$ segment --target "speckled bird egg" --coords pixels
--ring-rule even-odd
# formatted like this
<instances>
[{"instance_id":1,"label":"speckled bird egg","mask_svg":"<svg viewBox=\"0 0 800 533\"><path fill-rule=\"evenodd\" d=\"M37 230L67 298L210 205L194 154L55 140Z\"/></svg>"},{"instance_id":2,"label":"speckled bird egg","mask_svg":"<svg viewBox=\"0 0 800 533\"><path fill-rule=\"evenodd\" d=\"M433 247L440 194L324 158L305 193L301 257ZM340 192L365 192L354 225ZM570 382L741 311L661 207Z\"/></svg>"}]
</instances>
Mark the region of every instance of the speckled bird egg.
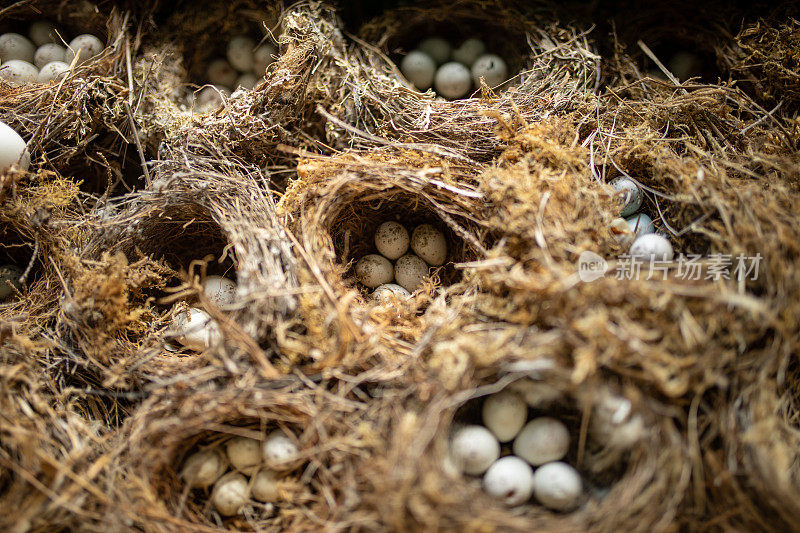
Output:
<instances>
[{"instance_id":1,"label":"speckled bird egg","mask_svg":"<svg viewBox=\"0 0 800 533\"><path fill-rule=\"evenodd\" d=\"M532 420L523 427L513 444L513 450L515 454L529 462L532 466L536 466L561 459L567 454L569 447L569 432L565 425L558 420L547 417L540 417Z\"/></svg>"},{"instance_id":2,"label":"speckled bird egg","mask_svg":"<svg viewBox=\"0 0 800 533\"><path fill-rule=\"evenodd\" d=\"M15 292L11 285L19 290L20 286L18 281L24 272L23 270L15 265L2 265L0 268L0 301L7 299L15 293Z\"/></svg>"},{"instance_id":3,"label":"speckled bird egg","mask_svg":"<svg viewBox=\"0 0 800 533\"><path fill-rule=\"evenodd\" d=\"M484 55L486 49L486 45L482 40L475 38L469 38L462 43L459 47L453 50L452 55L452 60L460 63L470 68L480 56Z\"/></svg>"},{"instance_id":4,"label":"speckled bird egg","mask_svg":"<svg viewBox=\"0 0 800 533\"><path fill-rule=\"evenodd\" d=\"M484 424L497 438L501 442L507 442L516 437L526 422L528 406L520 395L510 390L504 390L486 398L482 410L482 419Z\"/></svg>"},{"instance_id":5,"label":"speckled bird egg","mask_svg":"<svg viewBox=\"0 0 800 533\"><path fill-rule=\"evenodd\" d=\"M5 123L0 121L0 174L4 173L14 165L18 165L20 170L25 171L29 168L30 162L30 155L25 142L19 134Z\"/></svg>"},{"instance_id":6,"label":"speckled bird egg","mask_svg":"<svg viewBox=\"0 0 800 533\"><path fill-rule=\"evenodd\" d=\"M36 67L40 69L51 62L58 61L63 62L66 54L66 48L60 45L53 43L46 43L37 49L34 56L34 63Z\"/></svg>"},{"instance_id":7,"label":"speckled bird egg","mask_svg":"<svg viewBox=\"0 0 800 533\"><path fill-rule=\"evenodd\" d=\"M191 455L185 460L181 472L181 476L190 488L204 488L213 485L225 471L227 465L225 459L219 451L215 450L202 450Z\"/></svg>"},{"instance_id":8,"label":"speckled bird egg","mask_svg":"<svg viewBox=\"0 0 800 533\"><path fill-rule=\"evenodd\" d=\"M436 74L436 63L429 55L419 50L413 50L402 59L400 67L403 74L419 91L424 91L430 88L433 84L434 78Z\"/></svg>"},{"instance_id":9,"label":"speckled bird egg","mask_svg":"<svg viewBox=\"0 0 800 533\"><path fill-rule=\"evenodd\" d=\"M451 455L456 465L466 474L477 475L484 473L499 457L500 451L500 444L494 435L485 427L478 425L470 425L459 429L453 434L451 442Z\"/></svg>"},{"instance_id":10,"label":"speckled bird egg","mask_svg":"<svg viewBox=\"0 0 800 533\"><path fill-rule=\"evenodd\" d=\"M472 87L472 79L469 69L460 63L456 62L444 63L437 71L434 80L434 86L438 94L450 100L458 99L466 96Z\"/></svg>"},{"instance_id":11,"label":"speckled bird egg","mask_svg":"<svg viewBox=\"0 0 800 533\"><path fill-rule=\"evenodd\" d=\"M258 76L263 77L265 74L266 68L275 61L274 56L277 56L278 51L275 46L268 44L262 44L255 49L254 53L253 72Z\"/></svg>"},{"instance_id":12,"label":"speckled bird egg","mask_svg":"<svg viewBox=\"0 0 800 533\"><path fill-rule=\"evenodd\" d=\"M629 256L645 261L671 261L674 256L673 248L669 241L664 237L658 234L650 233L638 237L633 243L629 251Z\"/></svg>"},{"instance_id":13,"label":"speckled bird egg","mask_svg":"<svg viewBox=\"0 0 800 533\"><path fill-rule=\"evenodd\" d=\"M235 299L237 284L233 281L225 277L213 275L210 275L205 278L203 285L204 294L215 304L221 306L232 304Z\"/></svg>"},{"instance_id":14,"label":"speckled bird egg","mask_svg":"<svg viewBox=\"0 0 800 533\"><path fill-rule=\"evenodd\" d=\"M40 71L37 78L37 82L41 84L47 84L56 81L60 81L65 76L66 76L70 69L69 65L61 61L55 61L45 65Z\"/></svg>"},{"instance_id":15,"label":"speckled bird egg","mask_svg":"<svg viewBox=\"0 0 800 533\"><path fill-rule=\"evenodd\" d=\"M281 471L291 466L291 462L297 458L299 450L296 444L286 433L281 430L276 430L268 434L263 444L262 451L263 459L267 467L276 470Z\"/></svg>"},{"instance_id":16,"label":"speckled bird egg","mask_svg":"<svg viewBox=\"0 0 800 533\"><path fill-rule=\"evenodd\" d=\"M57 42L58 38L58 31L57 27L48 21L36 21L31 24L28 32L28 36L35 46L40 47L47 43Z\"/></svg>"},{"instance_id":17,"label":"speckled bird egg","mask_svg":"<svg viewBox=\"0 0 800 533\"><path fill-rule=\"evenodd\" d=\"M249 498L248 483L247 478L238 472L229 472L218 480L215 485L212 493L211 500L214 506L222 516L233 516L239 513L247 503Z\"/></svg>"},{"instance_id":18,"label":"speckled bird egg","mask_svg":"<svg viewBox=\"0 0 800 533\"><path fill-rule=\"evenodd\" d=\"M484 476L483 483L484 492L503 501L506 505L515 506L526 502L531 497L533 490L533 471L530 465L518 457L514 456L507 456L498 460L489 467Z\"/></svg>"},{"instance_id":19,"label":"speckled bird egg","mask_svg":"<svg viewBox=\"0 0 800 533\"><path fill-rule=\"evenodd\" d=\"M4 63L13 60L20 60L29 63L33 63L36 47L29 39L17 33L5 33L0 36L0 62Z\"/></svg>"},{"instance_id":20,"label":"speckled bird egg","mask_svg":"<svg viewBox=\"0 0 800 533\"><path fill-rule=\"evenodd\" d=\"M646 234L655 232L655 227L651 218L646 214L642 213L638 213L626 219L626 222L636 237Z\"/></svg>"},{"instance_id":21,"label":"speckled bird egg","mask_svg":"<svg viewBox=\"0 0 800 533\"><path fill-rule=\"evenodd\" d=\"M413 230L411 240L411 248L416 254L431 266L440 266L445 262L447 255L447 242L444 234L429 224L422 224Z\"/></svg>"},{"instance_id":22,"label":"speckled bird egg","mask_svg":"<svg viewBox=\"0 0 800 533\"><path fill-rule=\"evenodd\" d=\"M471 70L472 79L476 87L480 86L482 77L488 87L495 87L507 80L508 74L508 68L504 60L500 57L494 54L484 54L477 59L473 64Z\"/></svg>"},{"instance_id":23,"label":"speckled bird egg","mask_svg":"<svg viewBox=\"0 0 800 533\"><path fill-rule=\"evenodd\" d=\"M391 260L395 260L406 253L408 251L410 240L409 234L405 227L398 223L392 221L388 221L381 224L376 231L374 240L378 251L385 257Z\"/></svg>"},{"instance_id":24,"label":"speckled bird egg","mask_svg":"<svg viewBox=\"0 0 800 533\"><path fill-rule=\"evenodd\" d=\"M452 47L448 41L441 37L435 36L424 39L419 45L418 49L429 56L439 65L441 65L449 60L452 52Z\"/></svg>"},{"instance_id":25,"label":"speckled bird egg","mask_svg":"<svg viewBox=\"0 0 800 533\"><path fill-rule=\"evenodd\" d=\"M574 509L580 501L583 485L580 474L571 466L562 462L552 462L542 466L535 471L533 478L533 495L544 506L556 511L566 511Z\"/></svg>"},{"instance_id":26,"label":"speckled bird egg","mask_svg":"<svg viewBox=\"0 0 800 533\"><path fill-rule=\"evenodd\" d=\"M180 310L175 316L173 320L173 327L176 332L176 340L188 349L196 351L202 351L215 344L221 339L221 333L217 325L205 311L195 308L190 308L187 310Z\"/></svg>"},{"instance_id":27,"label":"speckled bird egg","mask_svg":"<svg viewBox=\"0 0 800 533\"><path fill-rule=\"evenodd\" d=\"M401 301L408 299L411 295L410 292L399 285L391 283L378 286L373 292L373 297L382 302L389 302L394 298Z\"/></svg>"},{"instance_id":28,"label":"speckled bird egg","mask_svg":"<svg viewBox=\"0 0 800 533\"><path fill-rule=\"evenodd\" d=\"M621 176L611 181L610 185L615 192L623 193L624 205L620 212L621 217L626 217L631 215L637 211L642 205L644 194L635 181L625 176Z\"/></svg>"},{"instance_id":29,"label":"speckled bird egg","mask_svg":"<svg viewBox=\"0 0 800 533\"><path fill-rule=\"evenodd\" d=\"M67 52L66 52L64 61L71 65L73 61L78 56L78 64L85 62L101 53L105 47L101 40L96 36L89 34L83 34L76 37L69 43Z\"/></svg>"},{"instance_id":30,"label":"speckled bird egg","mask_svg":"<svg viewBox=\"0 0 800 533\"><path fill-rule=\"evenodd\" d=\"M396 261L394 269L394 277L398 285L404 288L409 292L413 292L420 287L424 279L428 276L429 268L427 264L417 256L412 254L408 254L401 257Z\"/></svg>"},{"instance_id":31,"label":"speckled bird egg","mask_svg":"<svg viewBox=\"0 0 800 533\"><path fill-rule=\"evenodd\" d=\"M228 44L226 52L228 61L232 67L242 72L248 72L253 70L254 62L254 51L256 44L252 38L240 35L232 38Z\"/></svg>"},{"instance_id":32,"label":"speckled bird egg","mask_svg":"<svg viewBox=\"0 0 800 533\"><path fill-rule=\"evenodd\" d=\"M280 496L278 489L279 475L273 470L262 468L253 476L252 481L251 494L254 499L261 502L275 502L279 500Z\"/></svg>"},{"instance_id":33,"label":"speckled bird egg","mask_svg":"<svg viewBox=\"0 0 800 533\"><path fill-rule=\"evenodd\" d=\"M237 470L248 476L253 474L261 465L262 459L261 443L257 440L245 437L235 437L226 443L226 453L231 465Z\"/></svg>"},{"instance_id":34,"label":"speckled bird egg","mask_svg":"<svg viewBox=\"0 0 800 533\"><path fill-rule=\"evenodd\" d=\"M210 62L206 70L206 75L209 82L214 85L225 87L232 87L235 83L239 75L237 71L233 68L227 60L223 59L217 59Z\"/></svg>"},{"instance_id":35,"label":"speckled bird egg","mask_svg":"<svg viewBox=\"0 0 800 533\"><path fill-rule=\"evenodd\" d=\"M33 64L20 60L11 60L0 64L0 79L3 79L15 85L22 85L37 82L39 71Z\"/></svg>"},{"instance_id":36,"label":"speckled bird egg","mask_svg":"<svg viewBox=\"0 0 800 533\"><path fill-rule=\"evenodd\" d=\"M355 266L355 271L358 281L369 288L375 288L381 285L392 282L394 278L394 270L390 261L381 255L375 254L369 254L360 259Z\"/></svg>"}]
</instances>

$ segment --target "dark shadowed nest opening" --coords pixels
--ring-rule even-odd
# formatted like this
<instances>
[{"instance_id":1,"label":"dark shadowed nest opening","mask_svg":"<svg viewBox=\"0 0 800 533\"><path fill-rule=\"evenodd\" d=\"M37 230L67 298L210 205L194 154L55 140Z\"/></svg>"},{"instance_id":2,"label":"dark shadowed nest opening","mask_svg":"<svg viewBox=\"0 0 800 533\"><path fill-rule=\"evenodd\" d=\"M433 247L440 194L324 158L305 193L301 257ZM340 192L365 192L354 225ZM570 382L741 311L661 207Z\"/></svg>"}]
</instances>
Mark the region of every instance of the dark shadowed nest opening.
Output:
<instances>
[{"instance_id":1,"label":"dark shadowed nest opening","mask_svg":"<svg viewBox=\"0 0 800 533\"><path fill-rule=\"evenodd\" d=\"M32 284L36 282L41 271L40 257L35 257L34 252L36 246L34 242L28 240L15 230L11 225L0 222L0 265L13 265L22 270L25 282L19 289L21 294L14 294L6 301L1 303L7 303L24 296Z\"/></svg>"}]
</instances>

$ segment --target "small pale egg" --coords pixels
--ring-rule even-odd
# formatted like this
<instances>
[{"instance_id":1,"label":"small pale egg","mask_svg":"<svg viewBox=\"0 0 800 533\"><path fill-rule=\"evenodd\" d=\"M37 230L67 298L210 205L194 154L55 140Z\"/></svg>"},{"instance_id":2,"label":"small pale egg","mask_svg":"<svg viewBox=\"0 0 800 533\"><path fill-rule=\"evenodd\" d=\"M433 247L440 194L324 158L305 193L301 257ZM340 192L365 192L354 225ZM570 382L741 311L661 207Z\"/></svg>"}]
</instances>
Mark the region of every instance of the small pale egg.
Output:
<instances>
[{"instance_id":1,"label":"small pale egg","mask_svg":"<svg viewBox=\"0 0 800 533\"><path fill-rule=\"evenodd\" d=\"M52 62L58 61L63 63L66 53L66 48L60 45L53 43L46 43L37 49L34 56L34 63L36 67L40 69Z\"/></svg>"},{"instance_id":2,"label":"small pale egg","mask_svg":"<svg viewBox=\"0 0 800 533\"><path fill-rule=\"evenodd\" d=\"M289 464L296 459L299 451L297 446L293 440L281 430L275 430L267 436L263 444L262 452L265 464L270 468L281 471L292 465Z\"/></svg>"},{"instance_id":3,"label":"small pale egg","mask_svg":"<svg viewBox=\"0 0 800 533\"><path fill-rule=\"evenodd\" d=\"M405 289L397 284L389 283L378 286L373 292L373 297L383 302L390 302L393 297L401 301L408 299L412 295Z\"/></svg>"},{"instance_id":4,"label":"small pale egg","mask_svg":"<svg viewBox=\"0 0 800 533\"><path fill-rule=\"evenodd\" d=\"M209 86L205 86L201 89L193 94L193 104L196 112L202 113L211 111L220 106L223 102L223 95L230 96L230 92L223 87Z\"/></svg>"},{"instance_id":5,"label":"small pale egg","mask_svg":"<svg viewBox=\"0 0 800 533\"><path fill-rule=\"evenodd\" d=\"M633 238L633 234L631 229L628 224L627 220L621 217L617 217L611 221L610 226L612 234L620 241L624 243L629 241Z\"/></svg>"},{"instance_id":6,"label":"small pale egg","mask_svg":"<svg viewBox=\"0 0 800 533\"><path fill-rule=\"evenodd\" d=\"M278 489L279 474L269 469L260 469L252 479L251 493L254 499L261 502L274 502L278 501L280 497Z\"/></svg>"},{"instance_id":7,"label":"small pale egg","mask_svg":"<svg viewBox=\"0 0 800 533\"><path fill-rule=\"evenodd\" d=\"M61 61L55 61L45 65L40 71L36 81L41 84L46 84L55 81L60 81L70 70L69 65Z\"/></svg>"},{"instance_id":8,"label":"small pale egg","mask_svg":"<svg viewBox=\"0 0 800 533\"><path fill-rule=\"evenodd\" d=\"M27 38L17 33L5 33L0 36L0 62L4 63L13 60L20 60L29 63L33 63L34 56L36 49L35 45Z\"/></svg>"},{"instance_id":9,"label":"small pale egg","mask_svg":"<svg viewBox=\"0 0 800 533\"><path fill-rule=\"evenodd\" d=\"M237 71L224 59L217 59L210 62L206 71L206 75L209 82L214 85L226 87L232 87L235 83L238 77Z\"/></svg>"},{"instance_id":10,"label":"small pale egg","mask_svg":"<svg viewBox=\"0 0 800 533\"><path fill-rule=\"evenodd\" d=\"M420 43L418 49L430 56L439 66L449 60L452 52L452 47L448 41L441 37L436 36L427 38Z\"/></svg>"},{"instance_id":11,"label":"small pale egg","mask_svg":"<svg viewBox=\"0 0 800 533\"><path fill-rule=\"evenodd\" d=\"M96 36L89 34L83 34L76 37L69 43L67 52L66 52L64 61L71 65L76 56L78 64L85 62L101 53L105 47L101 40Z\"/></svg>"},{"instance_id":12,"label":"small pale egg","mask_svg":"<svg viewBox=\"0 0 800 533\"><path fill-rule=\"evenodd\" d=\"M258 78L255 74L249 73L243 73L237 80L234 86L238 88L240 87L247 90L251 90L255 88L255 87L262 78Z\"/></svg>"},{"instance_id":13,"label":"small pale egg","mask_svg":"<svg viewBox=\"0 0 800 533\"><path fill-rule=\"evenodd\" d=\"M504 390L488 397L483 404L482 413L482 419L484 424L497 438L501 442L507 442L516 437L526 422L528 406L520 395L513 391Z\"/></svg>"},{"instance_id":14,"label":"small pale egg","mask_svg":"<svg viewBox=\"0 0 800 533\"><path fill-rule=\"evenodd\" d=\"M671 261L674 256L673 247L665 237L653 233L640 236L632 243L629 253L631 257L646 261L652 260L655 261Z\"/></svg>"},{"instance_id":15,"label":"small pale egg","mask_svg":"<svg viewBox=\"0 0 800 533\"><path fill-rule=\"evenodd\" d=\"M394 275L396 283L410 292L414 292L428 275L429 269L428 265L420 258L413 254L409 254L401 257L397 260L394 269Z\"/></svg>"},{"instance_id":16,"label":"small pale egg","mask_svg":"<svg viewBox=\"0 0 800 533\"><path fill-rule=\"evenodd\" d=\"M571 466L562 462L552 462L542 466L535 471L533 478L533 492L536 499L544 506L557 511L567 511L575 508L581 499L583 483L580 474Z\"/></svg>"},{"instance_id":17,"label":"small pale egg","mask_svg":"<svg viewBox=\"0 0 800 533\"><path fill-rule=\"evenodd\" d=\"M472 79L476 87L480 86L481 79L482 77L486 85L493 88L501 84L508 79L508 68L504 60L498 56L493 54L486 54L479 57L473 64L471 69Z\"/></svg>"},{"instance_id":18,"label":"small pale egg","mask_svg":"<svg viewBox=\"0 0 800 533\"><path fill-rule=\"evenodd\" d=\"M486 45L480 39L474 38L469 38L462 43L459 47L453 50L452 55L452 59L470 68L480 56L484 55L486 50Z\"/></svg>"},{"instance_id":19,"label":"small pale egg","mask_svg":"<svg viewBox=\"0 0 800 533\"><path fill-rule=\"evenodd\" d=\"M205 278L203 285L204 294L216 305L221 306L232 304L235 299L237 284L233 281L225 277L213 275L210 275Z\"/></svg>"},{"instance_id":20,"label":"small pale egg","mask_svg":"<svg viewBox=\"0 0 800 533\"><path fill-rule=\"evenodd\" d=\"M173 320L173 327L177 333L176 340L181 344L187 348L196 351L202 351L215 344L221 339L221 333L217 325L205 311L195 308L190 308L187 310L182 310L176 314Z\"/></svg>"},{"instance_id":21,"label":"small pale egg","mask_svg":"<svg viewBox=\"0 0 800 533\"><path fill-rule=\"evenodd\" d=\"M18 165L20 170L25 171L29 168L30 162L30 154L27 148L26 143L18 133L2 121L0 121L0 174L4 173L14 165Z\"/></svg>"},{"instance_id":22,"label":"small pale egg","mask_svg":"<svg viewBox=\"0 0 800 533\"><path fill-rule=\"evenodd\" d=\"M451 442L451 454L455 463L465 474L478 475L483 473L499 458L500 450L500 444L493 434L483 426L477 425L469 425L458 430L454 433Z\"/></svg>"},{"instance_id":23,"label":"small pale egg","mask_svg":"<svg viewBox=\"0 0 800 533\"><path fill-rule=\"evenodd\" d=\"M447 246L445 234L428 224L423 224L414 229L411 239L411 248L416 254L431 266L440 266L445 262L447 254Z\"/></svg>"},{"instance_id":24,"label":"small pale egg","mask_svg":"<svg viewBox=\"0 0 800 533\"><path fill-rule=\"evenodd\" d=\"M392 221L388 221L381 224L378 228L375 234L375 243L378 250L383 256L391 260L395 260L406 253L408 249L410 240L409 234L405 227L398 223Z\"/></svg>"},{"instance_id":25,"label":"small pale egg","mask_svg":"<svg viewBox=\"0 0 800 533\"><path fill-rule=\"evenodd\" d=\"M696 54L686 51L679 51L671 57L668 63L668 70L680 81L685 81L690 78L695 77L700 75L702 70L702 61Z\"/></svg>"},{"instance_id":26,"label":"small pale egg","mask_svg":"<svg viewBox=\"0 0 800 533\"><path fill-rule=\"evenodd\" d=\"M625 176L621 176L611 181L610 184L614 191L623 193L624 202L624 206L620 212L621 217L626 217L631 215L637 211L642 205L644 194L635 181Z\"/></svg>"},{"instance_id":27,"label":"small pale egg","mask_svg":"<svg viewBox=\"0 0 800 533\"><path fill-rule=\"evenodd\" d=\"M0 268L0 302L15 294L14 289L9 285L13 285L17 290L21 289L18 281L24 272L23 270L15 265L2 265Z\"/></svg>"},{"instance_id":28,"label":"small pale egg","mask_svg":"<svg viewBox=\"0 0 800 533\"><path fill-rule=\"evenodd\" d=\"M356 263L355 267L355 271L358 281L369 288L375 288L381 285L392 282L394 275L394 271L391 262L383 256L376 254L370 254L365 256Z\"/></svg>"},{"instance_id":29,"label":"small pale egg","mask_svg":"<svg viewBox=\"0 0 800 533\"><path fill-rule=\"evenodd\" d=\"M518 457L514 456L506 456L498 460L489 467L484 476L483 483L484 491L488 494L503 501L506 505L515 506L527 502L533 493L533 470L530 465Z\"/></svg>"},{"instance_id":30,"label":"small pale egg","mask_svg":"<svg viewBox=\"0 0 800 533\"><path fill-rule=\"evenodd\" d=\"M449 62L441 66L437 71L434 80L434 86L438 94L450 100L458 99L464 97L470 90L472 86L472 81L470 71L462 64L455 62Z\"/></svg>"},{"instance_id":31,"label":"small pale egg","mask_svg":"<svg viewBox=\"0 0 800 533\"><path fill-rule=\"evenodd\" d=\"M11 60L0 64L0 79L3 79L15 85L22 85L37 82L39 71L33 64L20 60Z\"/></svg>"},{"instance_id":32,"label":"small pale egg","mask_svg":"<svg viewBox=\"0 0 800 533\"><path fill-rule=\"evenodd\" d=\"M254 61L254 51L256 44L252 38L240 35L232 38L227 47L226 55L231 66L241 72L253 71Z\"/></svg>"},{"instance_id":33,"label":"small pale egg","mask_svg":"<svg viewBox=\"0 0 800 533\"><path fill-rule=\"evenodd\" d=\"M48 21L36 21L31 24L28 32L28 36L35 46L41 46L47 43L57 42L59 40L57 27Z\"/></svg>"},{"instance_id":34,"label":"small pale egg","mask_svg":"<svg viewBox=\"0 0 800 533\"><path fill-rule=\"evenodd\" d=\"M247 478L238 472L230 472L218 480L215 485L211 496L211 500L214 506L222 516L233 516L239 513L243 507L247 504L249 498Z\"/></svg>"},{"instance_id":35,"label":"small pale egg","mask_svg":"<svg viewBox=\"0 0 800 533\"><path fill-rule=\"evenodd\" d=\"M647 214L639 213L626 219L626 222L636 237L646 234L655 232L655 227L651 218Z\"/></svg>"},{"instance_id":36,"label":"small pale egg","mask_svg":"<svg viewBox=\"0 0 800 533\"><path fill-rule=\"evenodd\" d=\"M191 488L204 488L210 486L216 482L225 471L226 467L226 462L221 453L215 450L203 450L190 455L184 462L181 472L181 476Z\"/></svg>"},{"instance_id":37,"label":"small pale egg","mask_svg":"<svg viewBox=\"0 0 800 533\"><path fill-rule=\"evenodd\" d=\"M513 450L515 454L529 462L532 466L536 466L561 459L567 454L569 447L569 432L565 425L558 420L547 417L540 417L532 420L525 425L513 444Z\"/></svg>"},{"instance_id":38,"label":"small pale egg","mask_svg":"<svg viewBox=\"0 0 800 533\"><path fill-rule=\"evenodd\" d=\"M434 78L436 74L436 63L429 55L419 50L414 50L405 56L401 62L400 67L403 74L418 90L424 91L430 88L433 84Z\"/></svg>"},{"instance_id":39,"label":"small pale egg","mask_svg":"<svg viewBox=\"0 0 800 533\"><path fill-rule=\"evenodd\" d=\"M226 447L226 453L231 465L237 470L248 476L253 474L260 466L262 461L261 443L254 439L243 437L236 437L227 442Z\"/></svg>"},{"instance_id":40,"label":"small pale egg","mask_svg":"<svg viewBox=\"0 0 800 533\"><path fill-rule=\"evenodd\" d=\"M262 44L255 49L254 54L253 72L258 76L263 77L265 74L266 68L276 60L272 57L277 55L278 51L276 47L270 44Z\"/></svg>"}]
</instances>

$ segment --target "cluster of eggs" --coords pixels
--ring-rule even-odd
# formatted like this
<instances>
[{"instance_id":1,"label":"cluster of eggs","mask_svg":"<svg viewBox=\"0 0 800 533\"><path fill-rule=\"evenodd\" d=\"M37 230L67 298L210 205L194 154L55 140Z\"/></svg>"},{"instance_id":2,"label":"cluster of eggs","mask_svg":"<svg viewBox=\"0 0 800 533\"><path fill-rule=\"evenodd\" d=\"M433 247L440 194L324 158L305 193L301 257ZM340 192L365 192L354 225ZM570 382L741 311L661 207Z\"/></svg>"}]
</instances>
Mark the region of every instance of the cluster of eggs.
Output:
<instances>
[{"instance_id":1,"label":"cluster of eggs","mask_svg":"<svg viewBox=\"0 0 800 533\"><path fill-rule=\"evenodd\" d=\"M361 258L355 265L355 271L358 281L368 288L375 289L373 295L380 300L388 299L393 295L397 297L406 298L420 286L429 273L429 267L444 265L447 254L447 244L444 234L429 224L422 224L416 227L410 236L404 225L389 220L379 226L373 239L379 254L370 254ZM414 253L407 253L410 247Z\"/></svg>"},{"instance_id":2,"label":"cluster of eggs","mask_svg":"<svg viewBox=\"0 0 800 533\"><path fill-rule=\"evenodd\" d=\"M217 447L197 451L186 458L181 469L181 477L191 489L207 489L212 486L211 503L222 516L233 516L241 512L251 499L264 503L271 503L279 500L278 482L292 466L298 455L298 448L293 439L281 430L276 430L266 435L263 441L245 437L236 437L224 443L224 452Z\"/></svg>"},{"instance_id":3,"label":"cluster of eggs","mask_svg":"<svg viewBox=\"0 0 800 533\"><path fill-rule=\"evenodd\" d=\"M610 183L611 187L618 193L624 194L624 205L620 213L622 217L615 219L612 223L612 228L623 235L633 234L633 240L629 252L631 257L643 260L666 261L671 261L675 255L671 242L662 235L656 233L656 229L651 218L646 213L637 213L642 204L644 195L642 191L635 181L628 177L623 176L614 179Z\"/></svg>"},{"instance_id":4,"label":"cluster of eggs","mask_svg":"<svg viewBox=\"0 0 800 533\"><path fill-rule=\"evenodd\" d=\"M211 61L206 70L207 81L213 86L206 86L198 92L195 98L195 105L201 109L207 109L220 104L220 93L229 95L239 87L249 90L253 89L260 79L264 77L267 66L272 63L277 52L275 47L267 43L257 45L254 39L244 35L239 35L232 38L227 45L225 58L218 58Z\"/></svg>"},{"instance_id":5,"label":"cluster of eggs","mask_svg":"<svg viewBox=\"0 0 800 533\"><path fill-rule=\"evenodd\" d=\"M528 420L528 404L522 395L513 390L504 390L487 398L482 407L482 425L467 425L456 430L451 437L451 457L462 472L469 475L483 475L483 488L486 493L501 500L509 506L524 504L533 495L538 502L550 509L558 511L570 511L579 505L583 492L583 481L577 470L562 460L569 450L570 436L567 427L559 420L549 417L538 417ZM510 454L501 457L502 444L510 443Z\"/></svg>"},{"instance_id":6,"label":"cluster of eggs","mask_svg":"<svg viewBox=\"0 0 800 533\"><path fill-rule=\"evenodd\" d=\"M206 311L197 307L188 307L182 302L175 311L172 325L175 332L175 338L182 346L195 351L202 351L215 344L221 340L221 332L217 324ZM221 307L232 304L235 298L237 286L235 282L222 276L208 275L202 283L204 295L214 304Z\"/></svg>"},{"instance_id":7,"label":"cluster of eggs","mask_svg":"<svg viewBox=\"0 0 800 533\"><path fill-rule=\"evenodd\" d=\"M16 85L35 83L45 84L61 79L70 69L71 63L79 64L101 53L105 47L99 38L90 34L83 34L72 39L66 47L61 44L61 33L54 25L46 21L36 21L29 27L28 38L18 33L7 33L0 35L0 78Z\"/></svg>"},{"instance_id":8,"label":"cluster of eggs","mask_svg":"<svg viewBox=\"0 0 800 533\"><path fill-rule=\"evenodd\" d=\"M487 46L478 38L469 38L454 49L448 41L441 37L431 37L422 41L416 49L410 52L403 58L400 67L404 75L418 90L425 91L433 86L439 95L452 100L464 97L474 87L480 87L481 79L490 87L495 87L507 80L508 68L505 61L499 55L487 53Z\"/></svg>"}]
</instances>

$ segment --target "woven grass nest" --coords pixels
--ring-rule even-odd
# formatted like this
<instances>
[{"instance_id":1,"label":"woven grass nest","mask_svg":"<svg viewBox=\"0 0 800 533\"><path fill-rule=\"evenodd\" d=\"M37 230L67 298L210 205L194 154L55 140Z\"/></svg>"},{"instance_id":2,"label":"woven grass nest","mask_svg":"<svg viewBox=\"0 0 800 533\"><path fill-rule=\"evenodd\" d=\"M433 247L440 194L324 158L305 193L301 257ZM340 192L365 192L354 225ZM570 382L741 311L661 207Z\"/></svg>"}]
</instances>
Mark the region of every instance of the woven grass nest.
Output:
<instances>
[{"instance_id":1,"label":"woven grass nest","mask_svg":"<svg viewBox=\"0 0 800 533\"><path fill-rule=\"evenodd\" d=\"M284 531L288 530L447 531L797 531L800 278L800 164L797 109L797 24L782 6L769 13L707 6L679 33L672 30L686 5L642 7L622 26L628 3L570 9L545 2L453 0L392 5L376 16L362 16L356 3L276 2L91 4L32 0L0 8L0 30L11 31L46 14L71 32L97 31L108 48L60 84L14 87L0 82L0 118L28 140L32 165L0 175L0 259L25 271L17 291L0 305L0 528L6 531ZM460 474L451 457L451 434L462 425L480 423L482 404L499 391L527 392L529 416L556 416L566 424L572 439L565 459L581 473L585 487L576 510L556 513L532 501L511 508L484 492L479 478ZM284 431L300 451L280 479L275 502L248 501L238 514L223 517L210 502L212 488L189 488L181 473L188 456L199 450L222 450L236 436L262 441L274 430ZM436 31L456 40L478 34L507 56L514 76L506 85L451 102L411 88L395 65L417 40ZM641 209L681 255L698 254L705 273L721 255L760 257L758 275L684 277L676 265L648 280L616 277L630 245L614 224L622 204L607 183L622 175L635 179L645 194ZM431 224L446 236L447 258L407 300L379 301L354 277L354 262L375 250L373 234L388 219L408 225ZM279 51L255 89L237 91L215 108L196 113L189 104L209 60L222 53L227 39L242 32L273 41ZM175 343L174 305L203 305L220 327L220 338L201 353ZM710 69L693 82L647 71L675 44L700 47ZM238 284L233 305L215 306L200 285L206 275L224 275ZM578 261L588 251L608 261L606 276L582 282Z\"/></svg>"}]
</instances>

